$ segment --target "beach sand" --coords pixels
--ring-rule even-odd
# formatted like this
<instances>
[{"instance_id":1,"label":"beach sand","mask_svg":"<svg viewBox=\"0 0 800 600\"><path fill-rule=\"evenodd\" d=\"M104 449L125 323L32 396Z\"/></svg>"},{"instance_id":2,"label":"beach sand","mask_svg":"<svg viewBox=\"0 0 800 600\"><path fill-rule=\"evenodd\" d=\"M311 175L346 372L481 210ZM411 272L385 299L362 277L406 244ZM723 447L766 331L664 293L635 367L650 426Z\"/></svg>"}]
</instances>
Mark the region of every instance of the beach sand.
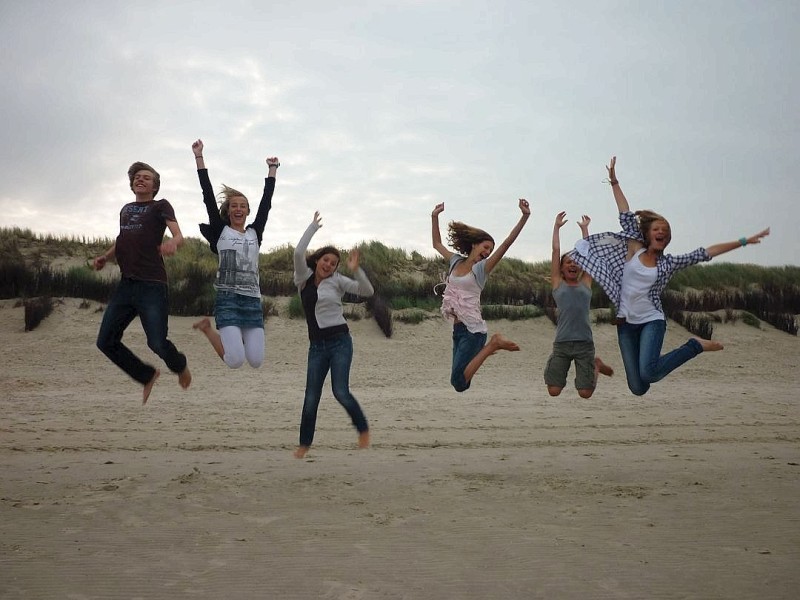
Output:
<instances>
[{"instance_id":1,"label":"beach sand","mask_svg":"<svg viewBox=\"0 0 800 600\"><path fill-rule=\"evenodd\" d=\"M170 318L170 337L187 356L195 380L186 392L146 346L138 321L130 325L125 340L163 372L146 406L141 405L141 389L97 351L94 342L102 315L99 303L65 299L35 331L23 332L23 309L10 300L0 302L3 365L0 380L0 598L229 598L410 599L559 598L797 598L800 585L800 409L796 384L800 358L800 339L767 326L716 325L714 337L726 343L725 351L701 355L637 398L628 391L612 325L595 326L597 352L618 372L602 380L593 398L580 400L570 382L561 397L549 398L541 376L555 333L549 320L489 322L490 332L502 332L520 344L522 351L491 356L464 395L448 387L451 345L447 323L435 318L414 326L397 323L389 340L369 318L350 323L356 349L350 385L371 423L373 447L356 450L356 433L326 384L314 445L304 461L293 458L304 388L307 341L304 321L274 316L267 321L267 363L260 369L228 370L187 317ZM683 344L689 333L670 322L664 348Z\"/></svg>"}]
</instances>

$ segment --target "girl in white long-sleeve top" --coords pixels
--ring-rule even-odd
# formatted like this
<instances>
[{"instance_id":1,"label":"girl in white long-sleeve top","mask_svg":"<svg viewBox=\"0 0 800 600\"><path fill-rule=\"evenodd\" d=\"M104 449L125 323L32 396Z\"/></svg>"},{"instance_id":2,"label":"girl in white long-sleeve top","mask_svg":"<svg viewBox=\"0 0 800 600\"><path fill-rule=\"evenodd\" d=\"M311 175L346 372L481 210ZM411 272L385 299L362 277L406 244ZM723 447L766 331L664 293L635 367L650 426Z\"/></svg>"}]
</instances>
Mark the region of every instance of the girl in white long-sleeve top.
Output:
<instances>
[{"instance_id":1,"label":"girl in white long-sleeve top","mask_svg":"<svg viewBox=\"0 0 800 600\"><path fill-rule=\"evenodd\" d=\"M341 275L337 270L340 260L340 253L335 247L325 246L307 256L306 251L311 239L322 225L319 213L315 212L313 220L305 231L294 252L294 282L298 288L307 323L310 343L308 358L306 386L300 428L299 445L294 454L296 458L303 458L309 450L314 438L317 412L325 379L330 370L332 390L335 398L346 410L359 434L358 446L365 449L369 444L369 428L365 415L349 388L349 378L354 346L343 314L342 297L347 293L369 298L375 291L359 264L359 251L355 248L348 254L347 265L356 279Z\"/></svg>"}]
</instances>

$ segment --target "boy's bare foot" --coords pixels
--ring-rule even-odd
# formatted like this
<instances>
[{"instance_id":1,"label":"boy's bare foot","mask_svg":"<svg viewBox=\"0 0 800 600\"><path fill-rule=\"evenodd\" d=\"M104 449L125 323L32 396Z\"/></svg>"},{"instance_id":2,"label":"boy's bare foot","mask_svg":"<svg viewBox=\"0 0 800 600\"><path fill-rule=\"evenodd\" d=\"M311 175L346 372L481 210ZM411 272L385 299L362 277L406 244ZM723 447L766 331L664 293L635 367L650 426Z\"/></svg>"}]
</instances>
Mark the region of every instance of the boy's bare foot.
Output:
<instances>
[{"instance_id":1,"label":"boy's bare foot","mask_svg":"<svg viewBox=\"0 0 800 600\"><path fill-rule=\"evenodd\" d=\"M598 372L606 376L613 376L614 372L613 368L604 363L599 357L595 357L595 364Z\"/></svg>"},{"instance_id":2,"label":"boy's bare foot","mask_svg":"<svg viewBox=\"0 0 800 600\"><path fill-rule=\"evenodd\" d=\"M190 386L192 379L191 373L190 372L188 366L179 374L179 383L182 388L186 389Z\"/></svg>"},{"instance_id":3,"label":"boy's bare foot","mask_svg":"<svg viewBox=\"0 0 800 600\"><path fill-rule=\"evenodd\" d=\"M302 446L302 445L297 447L293 454L295 458L301 459L305 457L308 452L310 448L309 446Z\"/></svg>"},{"instance_id":4,"label":"boy's bare foot","mask_svg":"<svg viewBox=\"0 0 800 600\"><path fill-rule=\"evenodd\" d=\"M368 430L363 432L359 433L358 440L358 447L362 449L368 448L370 444L370 434Z\"/></svg>"},{"instance_id":5,"label":"boy's bare foot","mask_svg":"<svg viewBox=\"0 0 800 600\"><path fill-rule=\"evenodd\" d=\"M714 340L708 340L697 337L693 337L702 347L704 352L711 351L718 351L723 350L724 347L722 343Z\"/></svg>"},{"instance_id":6,"label":"boy's bare foot","mask_svg":"<svg viewBox=\"0 0 800 600\"><path fill-rule=\"evenodd\" d=\"M515 343L509 340L500 334L493 334L491 338L489 344L499 349L510 351L519 351L520 347Z\"/></svg>"},{"instance_id":7,"label":"boy's bare foot","mask_svg":"<svg viewBox=\"0 0 800 600\"><path fill-rule=\"evenodd\" d=\"M143 400L142 404L145 405L148 400L153 387L160 375L160 370L156 369L154 374L150 381L145 384L143 391Z\"/></svg>"},{"instance_id":8,"label":"boy's bare foot","mask_svg":"<svg viewBox=\"0 0 800 600\"><path fill-rule=\"evenodd\" d=\"M198 321L193 324L193 329L198 329L204 333L211 328L210 318L206 317Z\"/></svg>"}]
</instances>

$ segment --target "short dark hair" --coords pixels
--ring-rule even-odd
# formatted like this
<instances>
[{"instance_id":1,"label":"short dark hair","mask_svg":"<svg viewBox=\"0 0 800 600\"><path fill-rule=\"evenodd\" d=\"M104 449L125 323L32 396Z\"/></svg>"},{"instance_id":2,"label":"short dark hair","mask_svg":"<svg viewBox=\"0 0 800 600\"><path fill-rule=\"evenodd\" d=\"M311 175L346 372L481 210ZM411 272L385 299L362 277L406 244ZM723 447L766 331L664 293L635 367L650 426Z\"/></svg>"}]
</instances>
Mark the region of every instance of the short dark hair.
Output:
<instances>
[{"instance_id":1,"label":"short dark hair","mask_svg":"<svg viewBox=\"0 0 800 600\"><path fill-rule=\"evenodd\" d=\"M150 171L153 175L153 199L160 188L160 174L152 167L146 163L139 161L137 161L130 166L128 170L128 176L131 190L133 190L133 180L136 173L143 170Z\"/></svg>"}]
</instances>

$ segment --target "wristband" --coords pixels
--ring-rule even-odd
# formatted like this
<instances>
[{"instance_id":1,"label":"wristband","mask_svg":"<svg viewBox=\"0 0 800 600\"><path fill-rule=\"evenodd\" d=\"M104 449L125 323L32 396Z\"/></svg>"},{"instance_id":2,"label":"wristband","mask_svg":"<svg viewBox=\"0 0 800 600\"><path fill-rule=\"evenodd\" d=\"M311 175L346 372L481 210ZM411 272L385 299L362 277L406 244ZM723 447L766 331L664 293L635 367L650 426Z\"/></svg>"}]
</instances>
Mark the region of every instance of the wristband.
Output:
<instances>
[{"instance_id":1,"label":"wristband","mask_svg":"<svg viewBox=\"0 0 800 600\"><path fill-rule=\"evenodd\" d=\"M743 247L747 245L747 238L743 237L742 237L738 240L739 242L741 247Z\"/></svg>"},{"instance_id":2,"label":"wristband","mask_svg":"<svg viewBox=\"0 0 800 600\"><path fill-rule=\"evenodd\" d=\"M195 155L196 160L198 158L203 158L203 156L201 155Z\"/></svg>"},{"instance_id":3,"label":"wristband","mask_svg":"<svg viewBox=\"0 0 800 600\"><path fill-rule=\"evenodd\" d=\"M618 180L614 179L616 180L609 180L609 184L612 186L617 185L619 184Z\"/></svg>"},{"instance_id":4,"label":"wristband","mask_svg":"<svg viewBox=\"0 0 800 600\"><path fill-rule=\"evenodd\" d=\"M275 164L268 164L268 168L275 167L276 169L281 166L279 162Z\"/></svg>"}]
</instances>

